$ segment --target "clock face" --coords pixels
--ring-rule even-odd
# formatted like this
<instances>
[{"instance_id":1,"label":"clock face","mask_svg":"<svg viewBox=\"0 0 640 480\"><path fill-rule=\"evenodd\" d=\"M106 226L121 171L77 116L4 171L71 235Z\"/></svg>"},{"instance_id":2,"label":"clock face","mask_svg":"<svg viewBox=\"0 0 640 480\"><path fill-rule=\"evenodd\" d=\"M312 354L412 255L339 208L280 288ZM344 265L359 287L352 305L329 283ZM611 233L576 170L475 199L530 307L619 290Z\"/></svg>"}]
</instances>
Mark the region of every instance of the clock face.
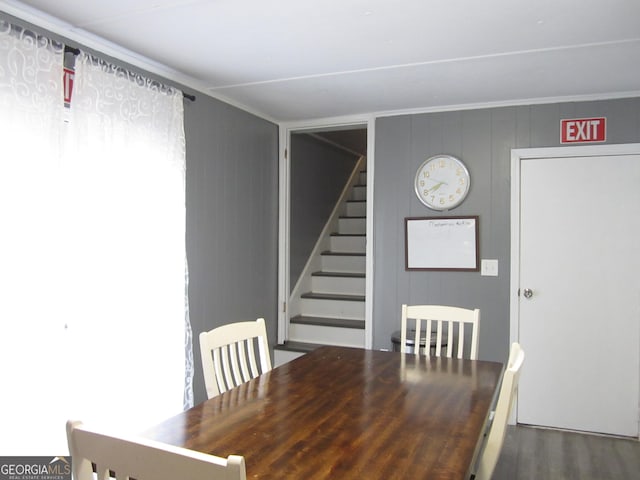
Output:
<instances>
[{"instance_id":1,"label":"clock face","mask_svg":"<svg viewBox=\"0 0 640 480\"><path fill-rule=\"evenodd\" d=\"M461 204L467 195L470 187L470 178L469 173L464 164L457 158L447 155L437 155L424 161L417 171L415 178L415 190L418 197L424 205L434 210L442 211L452 209Z\"/></svg>"}]
</instances>

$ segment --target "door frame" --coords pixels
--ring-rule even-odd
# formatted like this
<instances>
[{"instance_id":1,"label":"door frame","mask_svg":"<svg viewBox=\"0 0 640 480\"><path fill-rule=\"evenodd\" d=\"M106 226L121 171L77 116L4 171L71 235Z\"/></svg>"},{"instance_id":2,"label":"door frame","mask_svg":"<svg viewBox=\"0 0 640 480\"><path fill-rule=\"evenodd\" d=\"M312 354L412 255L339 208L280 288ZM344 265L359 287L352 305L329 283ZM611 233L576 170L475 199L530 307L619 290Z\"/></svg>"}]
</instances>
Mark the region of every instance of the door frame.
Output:
<instances>
[{"instance_id":1,"label":"door frame","mask_svg":"<svg viewBox=\"0 0 640 480\"><path fill-rule=\"evenodd\" d=\"M367 187L366 254L365 295L365 349L371 349L373 344L373 304L372 300L374 271L373 260L373 217L375 138L375 116L370 115L340 118L312 120L279 124L279 215L278 238L278 297L277 316L278 322L277 343L282 345L287 339L289 326L288 307L290 286L289 267L290 244L289 240L290 220L290 173L291 165L289 156L290 148L291 134L312 130L316 131L324 129L328 130L345 127L361 127L367 129Z\"/></svg>"},{"instance_id":2,"label":"door frame","mask_svg":"<svg viewBox=\"0 0 640 480\"><path fill-rule=\"evenodd\" d=\"M519 320L520 316L519 288L520 272L520 209L521 163L525 160L549 158L559 158L628 155L640 155L640 143L631 143L627 144L614 144L552 147L511 149L511 229L510 286L510 343L520 340ZM517 400L511 416L509 423L514 424L516 418Z\"/></svg>"}]
</instances>

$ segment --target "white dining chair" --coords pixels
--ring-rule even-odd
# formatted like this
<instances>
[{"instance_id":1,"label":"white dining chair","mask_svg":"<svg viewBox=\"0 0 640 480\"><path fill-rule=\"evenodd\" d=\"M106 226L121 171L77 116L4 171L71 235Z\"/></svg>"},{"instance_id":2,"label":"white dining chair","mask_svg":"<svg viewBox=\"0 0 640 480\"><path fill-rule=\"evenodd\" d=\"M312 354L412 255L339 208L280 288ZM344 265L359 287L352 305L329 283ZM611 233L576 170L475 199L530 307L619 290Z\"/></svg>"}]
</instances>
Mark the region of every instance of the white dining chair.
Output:
<instances>
[{"instance_id":1,"label":"white dining chair","mask_svg":"<svg viewBox=\"0 0 640 480\"><path fill-rule=\"evenodd\" d=\"M208 398L211 398L252 379L272 369L265 323L264 318L259 318L255 321L238 322L221 326L200 334L199 339L205 384ZM257 363L254 343L257 343L259 363L259 369Z\"/></svg>"},{"instance_id":2,"label":"white dining chair","mask_svg":"<svg viewBox=\"0 0 640 480\"><path fill-rule=\"evenodd\" d=\"M72 471L74 480L87 480L115 478L119 480L131 479L142 480L174 480L178 479L201 480L246 480L246 469L244 457L233 455L223 458L134 436L123 436L110 434L87 427L82 422L69 420L66 427L69 450L72 458ZM93 466L95 464L95 477Z\"/></svg>"},{"instance_id":3,"label":"white dining chair","mask_svg":"<svg viewBox=\"0 0 640 480\"><path fill-rule=\"evenodd\" d=\"M426 355L430 355L430 350L435 352L436 357L445 356L451 358L455 355L459 358L463 358L465 342L465 326L469 325L471 329L471 337L468 358L472 360L477 360L478 340L478 334L480 319L480 310L450 306L436 305L410 305L402 304L400 351L407 353L407 340L408 332L411 327L410 320L415 321L414 346L414 353L419 354L422 339L425 346L424 351ZM454 344L457 338L457 345L454 352Z\"/></svg>"},{"instance_id":4,"label":"white dining chair","mask_svg":"<svg viewBox=\"0 0 640 480\"><path fill-rule=\"evenodd\" d=\"M482 451L479 457L475 474L472 478L476 480L490 480L498 460L504 441L508 420L516 398L521 368L524 362L525 354L519 343L514 342L511 347L508 363L504 372L501 386L495 410Z\"/></svg>"}]
</instances>

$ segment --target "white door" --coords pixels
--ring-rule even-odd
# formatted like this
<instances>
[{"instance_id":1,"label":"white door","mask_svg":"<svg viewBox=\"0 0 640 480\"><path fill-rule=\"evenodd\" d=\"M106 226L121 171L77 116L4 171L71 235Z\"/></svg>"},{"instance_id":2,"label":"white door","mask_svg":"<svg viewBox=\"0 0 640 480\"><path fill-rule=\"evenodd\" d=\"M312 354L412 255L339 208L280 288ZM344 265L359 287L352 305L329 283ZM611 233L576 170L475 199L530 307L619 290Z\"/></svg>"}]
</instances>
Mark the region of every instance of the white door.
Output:
<instances>
[{"instance_id":1,"label":"white door","mask_svg":"<svg viewBox=\"0 0 640 480\"><path fill-rule=\"evenodd\" d=\"M640 348L640 154L521 159L520 163L519 296L519 338L527 355L520 382L517 418L519 423L637 437L639 414Z\"/></svg>"}]
</instances>

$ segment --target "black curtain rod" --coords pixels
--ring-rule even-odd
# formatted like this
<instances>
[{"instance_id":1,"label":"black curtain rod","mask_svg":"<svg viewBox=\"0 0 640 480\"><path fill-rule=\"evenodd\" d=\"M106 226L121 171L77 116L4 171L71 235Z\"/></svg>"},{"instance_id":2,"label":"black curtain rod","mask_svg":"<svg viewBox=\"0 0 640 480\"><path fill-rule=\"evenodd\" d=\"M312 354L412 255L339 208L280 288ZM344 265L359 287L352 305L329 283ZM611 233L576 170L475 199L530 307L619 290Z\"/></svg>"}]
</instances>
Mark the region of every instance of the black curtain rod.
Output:
<instances>
[{"instance_id":1,"label":"black curtain rod","mask_svg":"<svg viewBox=\"0 0 640 480\"><path fill-rule=\"evenodd\" d=\"M76 56L79 55L80 51L79 49L71 47L67 45L65 45L64 49L64 53L71 53Z\"/></svg>"},{"instance_id":2,"label":"black curtain rod","mask_svg":"<svg viewBox=\"0 0 640 480\"><path fill-rule=\"evenodd\" d=\"M70 53L76 56L80 54L80 49L72 47L65 45L64 50L65 53ZM196 99L195 95L188 94L183 91L183 97L191 101L195 101Z\"/></svg>"}]
</instances>

